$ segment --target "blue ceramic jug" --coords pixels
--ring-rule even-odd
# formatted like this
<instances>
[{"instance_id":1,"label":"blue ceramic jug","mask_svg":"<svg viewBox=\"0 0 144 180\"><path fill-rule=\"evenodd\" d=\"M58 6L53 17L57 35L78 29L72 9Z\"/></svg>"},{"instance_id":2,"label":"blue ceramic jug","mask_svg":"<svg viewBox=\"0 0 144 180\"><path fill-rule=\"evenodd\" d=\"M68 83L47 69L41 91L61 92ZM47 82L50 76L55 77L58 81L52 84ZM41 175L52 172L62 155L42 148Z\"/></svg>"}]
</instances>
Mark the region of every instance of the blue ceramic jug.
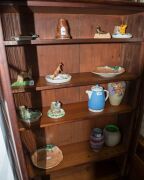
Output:
<instances>
[{"instance_id":1,"label":"blue ceramic jug","mask_svg":"<svg viewBox=\"0 0 144 180\"><path fill-rule=\"evenodd\" d=\"M90 111L95 112L99 112L103 111L105 106L105 102L108 98L109 96L109 92L107 90L103 90L103 87L102 87L98 85L94 86L92 86L91 91L88 91L87 89L86 94L87 92L89 100L88 103L88 107ZM105 96L105 91L106 93L106 99Z\"/></svg>"}]
</instances>

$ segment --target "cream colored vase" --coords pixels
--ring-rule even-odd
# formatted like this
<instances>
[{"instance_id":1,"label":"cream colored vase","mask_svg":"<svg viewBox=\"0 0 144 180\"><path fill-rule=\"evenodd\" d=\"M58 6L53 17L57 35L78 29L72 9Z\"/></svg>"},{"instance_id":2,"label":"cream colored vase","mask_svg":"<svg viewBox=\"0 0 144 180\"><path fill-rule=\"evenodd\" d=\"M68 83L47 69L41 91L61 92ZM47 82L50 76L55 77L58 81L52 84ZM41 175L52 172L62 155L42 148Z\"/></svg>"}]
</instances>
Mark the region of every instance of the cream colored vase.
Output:
<instances>
[{"instance_id":1,"label":"cream colored vase","mask_svg":"<svg viewBox=\"0 0 144 180\"><path fill-rule=\"evenodd\" d=\"M119 81L121 82L116 82L108 83L109 98L110 104L114 106L116 106L120 105L121 102L124 96L126 87L126 82L124 81Z\"/></svg>"},{"instance_id":2,"label":"cream colored vase","mask_svg":"<svg viewBox=\"0 0 144 180\"><path fill-rule=\"evenodd\" d=\"M121 139L121 134L118 127L116 125L110 124L111 125L107 125L104 129L103 131L104 135L104 140L106 145L112 147L117 145L117 143L118 145Z\"/></svg>"}]
</instances>

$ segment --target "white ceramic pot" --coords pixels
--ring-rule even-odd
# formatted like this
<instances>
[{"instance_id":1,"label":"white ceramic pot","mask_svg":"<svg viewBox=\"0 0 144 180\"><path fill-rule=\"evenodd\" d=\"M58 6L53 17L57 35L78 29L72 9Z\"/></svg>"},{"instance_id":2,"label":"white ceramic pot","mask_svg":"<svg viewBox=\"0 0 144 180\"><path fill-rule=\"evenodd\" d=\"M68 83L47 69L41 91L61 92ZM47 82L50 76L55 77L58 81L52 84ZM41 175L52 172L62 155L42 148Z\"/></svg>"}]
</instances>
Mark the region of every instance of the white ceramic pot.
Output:
<instances>
[{"instance_id":1,"label":"white ceramic pot","mask_svg":"<svg viewBox=\"0 0 144 180\"><path fill-rule=\"evenodd\" d=\"M116 106L120 105L121 102L124 96L126 87L126 82L124 81L119 81L121 82L116 82L108 83L109 98L110 104L114 106Z\"/></svg>"},{"instance_id":2,"label":"white ceramic pot","mask_svg":"<svg viewBox=\"0 0 144 180\"><path fill-rule=\"evenodd\" d=\"M103 131L104 135L104 140L106 145L112 147L117 145L117 143L118 145L121 139L121 134L118 127L115 125L107 125L104 129Z\"/></svg>"}]
</instances>

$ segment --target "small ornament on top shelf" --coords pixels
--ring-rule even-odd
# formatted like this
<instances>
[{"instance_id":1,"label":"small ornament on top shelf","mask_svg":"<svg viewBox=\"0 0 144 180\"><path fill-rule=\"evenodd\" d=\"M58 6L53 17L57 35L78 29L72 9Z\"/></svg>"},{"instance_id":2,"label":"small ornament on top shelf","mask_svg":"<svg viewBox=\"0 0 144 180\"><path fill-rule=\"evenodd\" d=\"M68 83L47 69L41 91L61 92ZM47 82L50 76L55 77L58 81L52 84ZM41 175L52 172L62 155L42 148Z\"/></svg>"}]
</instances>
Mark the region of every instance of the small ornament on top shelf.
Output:
<instances>
[{"instance_id":1,"label":"small ornament on top shelf","mask_svg":"<svg viewBox=\"0 0 144 180\"><path fill-rule=\"evenodd\" d=\"M61 17L58 21L57 27L56 30L56 39L70 39L71 38L69 25L67 20L62 18Z\"/></svg>"},{"instance_id":2,"label":"small ornament on top shelf","mask_svg":"<svg viewBox=\"0 0 144 180\"><path fill-rule=\"evenodd\" d=\"M56 119L59 118L63 117L65 115L65 111L61 108L61 103L58 101L53 101L55 102L51 102L51 104L50 109L49 109L47 114L48 116L48 117Z\"/></svg>"},{"instance_id":3,"label":"small ornament on top shelf","mask_svg":"<svg viewBox=\"0 0 144 180\"><path fill-rule=\"evenodd\" d=\"M12 36L11 39L17 41L28 41L37 39L39 36L39 35L32 33L29 35L22 35Z\"/></svg>"},{"instance_id":4,"label":"small ornament on top shelf","mask_svg":"<svg viewBox=\"0 0 144 180\"><path fill-rule=\"evenodd\" d=\"M128 33L126 33L127 25L128 24L121 24L120 26L116 26L114 27L114 31L112 35L113 38L131 38L132 36L132 34Z\"/></svg>"},{"instance_id":5,"label":"small ornament on top shelf","mask_svg":"<svg viewBox=\"0 0 144 180\"><path fill-rule=\"evenodd\" d=\"M52 83L56 83L57 84L61 83L65 83L71 80L71 75L63 73L61 72L63 72L63 68L64 64L61 62L56 69L53 74L48 75L47 74L45 78L47 82Z\"/></svg>"},{"instance_id":6,"label":"small ornament on top shelf","mask_svg":"<svg viewBox=\"0 0 144 180\"><path fill-rule=\"evenodd\" d=\"M17 80L14 82L13 82L11 86L13 87L28 86L33 86L34 84L34 80L32 78L32 73L30 68L28 72L24 71L22 71L19 75L18 73Z\"/></svg>"},{"instance_id":7,"label":"small ornament on top shelf","mask_svg":"<svg viewBox=\"0 0 144 180\"><path fill-rule=\"evenodd\" d=\"M96 38L101 39L110 39L111 37L110 33L108 32L102 31L100 26L97 26L95 35L94 36L95 39L98 39Z\"/></svg>"}]
</instances>

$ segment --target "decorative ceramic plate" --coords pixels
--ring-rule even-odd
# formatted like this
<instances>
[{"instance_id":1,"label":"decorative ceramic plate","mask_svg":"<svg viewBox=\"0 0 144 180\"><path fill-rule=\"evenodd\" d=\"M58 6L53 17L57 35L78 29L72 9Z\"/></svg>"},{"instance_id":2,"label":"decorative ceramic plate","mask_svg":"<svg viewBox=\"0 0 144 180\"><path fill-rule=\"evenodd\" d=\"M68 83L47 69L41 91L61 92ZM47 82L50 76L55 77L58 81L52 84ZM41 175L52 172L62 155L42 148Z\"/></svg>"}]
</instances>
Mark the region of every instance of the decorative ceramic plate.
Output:
<instances>
[{"instance_id":1,"label":"decorative ceramic plate","mask_svg":"<svg viewBox=\"0 0 144 180\"><path fill-rule=\"evenodd\" d=\"M59 110L61 111L57 113L50 111L52 110L48 110L48 114L47 112L48 117L56 119L59 118L63 117L65 115L65 111L62 109Z\"/></svg>"},{"instance_id":2,"label":"decorative ceramic plate","mask_svg":"<svg viewBox=\"0 0 144 180\"><path fill-rule=\"evenodd\" d=\"M54 78L53 79L53 75L47 75L45 78L47 82L54 83L63 83L67 82L71 80L71 75L67 74L59 74Z\"/></svg>"},{"instance_id":3,"label":"decorative ceramic plate","mask_svg":"<svg viewBox=\"0 0 144 180\"><path fill-rule=\"evenodd\" d=\"M95 68L97 69L93 72L92 73L96 74L103 77L109 78L110 77L114 77L121 74L125 72L125 69L123 67L117 66L100 66Z\"/></svg>"},{"instance_id":4,"label":"decorative ceramic plate","mask_svg":"<svg viewBox=\"0 0 144 180\"><path fill-rule=\"evenodd\" d=\"M126 34L122 35L124 34L112 34L112 37L115 38L131 38L132 36L132 34L128 33Z\"/></svg>"},{"instance_id":5,"label":"decorative ceramic plate","mask_svg":"<svg viewBox=\"0 0 144 180\"><path fill-rule=\"evenodd\" d=\"M31 111L30 114L30 118L20 118L20 120L24 122L29 124L35 122L39 120L42 115L43 114L39 111Z\"/></svg>"},{"instance_id":6,"label":"decorative ceramic plate","mask_svg":"<svg viewBox=\"0 0 144 180\"><path fill-rule=\"evenodd\" d=\"M62 152L57 146L50 144L47 145L43 148L41 148L35 151L31 157L33 164L37 167L43 169L48 169L52 168L56 166L63 160L63 156Z\"/></svg>"}]
</instances>

